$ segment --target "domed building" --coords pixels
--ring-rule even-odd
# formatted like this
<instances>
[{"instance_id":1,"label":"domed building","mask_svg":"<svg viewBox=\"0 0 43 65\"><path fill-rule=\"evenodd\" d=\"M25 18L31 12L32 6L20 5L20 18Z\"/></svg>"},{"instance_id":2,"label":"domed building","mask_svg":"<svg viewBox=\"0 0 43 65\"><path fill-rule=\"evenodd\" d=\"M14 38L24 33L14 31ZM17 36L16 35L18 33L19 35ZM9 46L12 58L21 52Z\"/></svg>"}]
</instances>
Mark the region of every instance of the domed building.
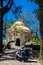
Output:
<instances>
[{"instance_id":1,"label":"domed building","mask_svg":"<svg viewBox=\"0 0 43 65\"><path fill-rule=\"evenodd\" d=\"M6 36L6 44L8 44L8 42L13 41L14 41L15 45L18 46L24 45L26 42L30 37L30 33L31 33L30 29L26 27L22 21L18 21L14 22L13 26L10 27L12 28L7 29Z\"/></svg>"}]
</instances>

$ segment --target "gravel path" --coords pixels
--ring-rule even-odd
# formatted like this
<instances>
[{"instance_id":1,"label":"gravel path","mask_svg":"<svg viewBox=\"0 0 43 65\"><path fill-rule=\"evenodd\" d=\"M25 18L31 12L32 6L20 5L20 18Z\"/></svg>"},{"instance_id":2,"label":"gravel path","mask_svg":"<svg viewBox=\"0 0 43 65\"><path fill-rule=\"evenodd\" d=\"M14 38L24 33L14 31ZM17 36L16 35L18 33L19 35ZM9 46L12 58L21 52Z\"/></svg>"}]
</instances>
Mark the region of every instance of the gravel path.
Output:
<instances>
[{"instance_id":1,"label":"gravel path","mask_svg":"<svg viewBox=\"0 0 43 65\"><path fill-rule=\"evenodd\" d=\"M24 61L21 62L17 60L15 60L15 55L14 57L15 51L19 48L16 47L9 50L6 50L2 57L0 59L0 65L42 65L38 60L34 59L29 59L29 62L22 62ZM16 49L15 50L15 48L16 48Z\"/></svg>"},{"instance_id":2,"label":"gravel path","mask_svg":"<svg viewBox=\"0 0 43 65\"><path fill-rule=\"evenodd\" d=\"M16 60L4 60L6 61L2 61L1 60L0 65L43 65L38 62L37 63L33 62L20 62Z\"/></svg>"}]
</instances>

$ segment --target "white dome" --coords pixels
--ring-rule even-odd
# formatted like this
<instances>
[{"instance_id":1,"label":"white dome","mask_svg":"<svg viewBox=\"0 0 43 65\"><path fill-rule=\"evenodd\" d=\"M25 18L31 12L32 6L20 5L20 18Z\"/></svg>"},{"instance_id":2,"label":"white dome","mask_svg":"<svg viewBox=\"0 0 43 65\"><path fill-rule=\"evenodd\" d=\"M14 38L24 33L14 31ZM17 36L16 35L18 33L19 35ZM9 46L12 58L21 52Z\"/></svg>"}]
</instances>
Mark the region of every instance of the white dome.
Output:
<instances>
[{"instance_id":1,"label":"white dome","mask_svg":"<svg viewBox=\"0 0 43 65\"><path fill-rule=\"evenodd\" d=\"M17 22L14 22L13 26L17 25L20 26L24 26L24 23L20 21L15 21Z\"/></svg>"},{"instance_id":2,"label":"white dome","mask_svg":"<svg viewBox=\"0 0 43 65\"><path fill-rule=\"evenodd\" d=\"M23 29L30 30L28 27L22 26L18 26Z\"/></svg>"},{"instance_id":3,"label":"white dome","mask_svg":"<svg viewBox=\"0 0 43 65\"><path fill-rule=\"evenodd\" d=\"M23 32L30 32L30 29L24 26L16 26L17 29L19 30L19 29Z\"/></svg>"},{"instance_id":4,"label":"white dome","mask_svg":"<svg viewBox=\"0 0 43 65\"><path fill-rule=\"evenodd\" d=\"M24 26L24 23L20 21L16 21L15 23L14 21L13 27L10 28L13 28L17 31L28 32L30 32L30 29L29 28Z\"/></svg>"}]
</instances>

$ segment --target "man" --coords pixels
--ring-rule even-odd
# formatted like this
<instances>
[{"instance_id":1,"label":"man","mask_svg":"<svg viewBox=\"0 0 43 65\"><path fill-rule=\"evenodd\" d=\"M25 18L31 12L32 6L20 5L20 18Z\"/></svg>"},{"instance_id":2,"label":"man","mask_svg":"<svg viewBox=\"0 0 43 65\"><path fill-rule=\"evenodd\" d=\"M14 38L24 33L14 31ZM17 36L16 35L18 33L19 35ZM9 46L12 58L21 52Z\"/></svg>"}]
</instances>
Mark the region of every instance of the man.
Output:
<instances>
[{"instance_id":1,"label":"man","mask_svg":"<svg viewBox=\"0 0 43 65\"><path fill-rule=\"evenodd\" d=\"M27 61L30 56L31 47L30 49L30 47L26 48L26 46L21 53L22 55L22 60Z\"/></svg>"},{"instance_id":2,"label":"man","mask_svg":"<svg viewBox=\"0 0 43 65\"><path fill-rule=\"evenodd\" d=\"M19 58L19 60L27 61L30 56L30 51L32 51L32 50L29 46L28 48L24 47L23 49L16 54L16 58Z\"/></svg>"}]
</instances>

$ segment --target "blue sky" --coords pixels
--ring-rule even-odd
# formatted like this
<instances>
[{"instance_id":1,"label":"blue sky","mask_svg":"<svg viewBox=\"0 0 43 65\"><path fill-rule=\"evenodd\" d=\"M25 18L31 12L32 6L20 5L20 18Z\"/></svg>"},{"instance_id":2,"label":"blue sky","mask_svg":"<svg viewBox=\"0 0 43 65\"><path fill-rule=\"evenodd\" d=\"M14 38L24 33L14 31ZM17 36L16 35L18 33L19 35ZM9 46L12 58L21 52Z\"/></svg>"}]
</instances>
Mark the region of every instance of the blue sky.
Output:
<instances>
[{"instance_id":1,"label":"blue sky","mask_svg":"<svg viewBox=\"0 0 43 65\"><path fill-rule=\"evenodd\" d=\"M29 0L29 2L26 0L14 0L16 5L17 6L21 5L22 7L22 11L25 12L33 12L34 10L39 8L38 5L37 6L34 2L30 2ZM12 13L12 9L7 13L6 13L4 17L4 21L6 21L6 17L7 15L7 19L9 22L12 18L14 20L15 19L13 14ZM6 4L7 3L4 3L4 7Z\"/></svg>"},{"instance_id":2,"label":"blue sky","mask_svg":"<svg viewBox=\"0 0 43 65\"><path fill-rule=\"evenodd\" d=\"M36 11L39 7L37 3L36 5L36 3L25 0L14 0L16 5L16 7L21 5L22 7L22 12L26 12L30 13L34 11L36 8ZM16 20L13 14L12 15L12 10L14 7L12 5L12 8L9 12L5 14L3 19L5 23L6 22L9 22L11 20L15 21ZM26 19L30 21L32 24L32 20L31 17L32 15L35 16L36 14L35 13L31 15L30 17L30 14L28 14ZM38 32L38 37L40 37L40 29ZM4 7L7 3L4 2L3 4L5 5L3 5ZM36 21L37 22L39 22L38 18ZM22 14L22 13L21 12L21 14ZM7 18L6 19L6 17L7 17ZM33 25L34 25L34 24L33 23Z\"/></svg>"}]
</instances>

